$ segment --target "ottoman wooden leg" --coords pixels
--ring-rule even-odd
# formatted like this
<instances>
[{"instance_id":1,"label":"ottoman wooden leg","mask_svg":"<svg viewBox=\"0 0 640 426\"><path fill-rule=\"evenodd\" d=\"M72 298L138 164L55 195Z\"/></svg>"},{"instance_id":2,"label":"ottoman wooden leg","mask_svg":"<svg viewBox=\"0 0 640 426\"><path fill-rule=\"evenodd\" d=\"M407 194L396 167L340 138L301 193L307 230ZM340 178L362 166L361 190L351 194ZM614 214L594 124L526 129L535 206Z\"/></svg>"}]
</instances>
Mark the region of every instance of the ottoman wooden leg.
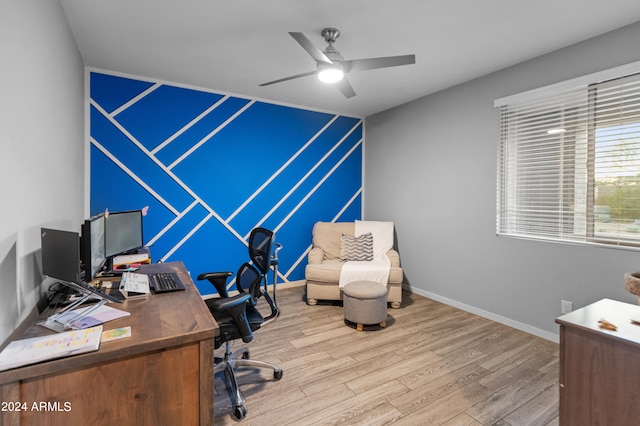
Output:
<instances>
[{"instance_id":1,"label":"ottoman wooden leg","mask_svg":"<svg viewBox=\"0 0 640 426\"><path fill-rule=\"evenodd\" d=\"M363 324L359 323L358 323L356 327L357 331L363 331Z\"/></svg>"},{"instance_id":2,"label":"ottoman wooden leg","mask_svg":"<svg viewBox=\"0 0 640 426\"><path fill-rule=\"evenodd\" d=\"M380 324L381 327L385 328L386 326L386 321L382 321Z\"/></svg>"}]
</instances>

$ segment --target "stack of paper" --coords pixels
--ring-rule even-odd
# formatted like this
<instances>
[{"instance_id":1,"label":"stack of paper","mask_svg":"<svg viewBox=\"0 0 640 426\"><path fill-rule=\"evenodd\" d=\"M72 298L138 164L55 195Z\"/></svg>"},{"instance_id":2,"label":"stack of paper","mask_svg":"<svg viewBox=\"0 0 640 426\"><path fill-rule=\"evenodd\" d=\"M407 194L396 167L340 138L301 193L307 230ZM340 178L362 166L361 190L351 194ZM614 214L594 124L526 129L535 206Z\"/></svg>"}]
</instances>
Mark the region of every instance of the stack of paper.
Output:
<instances>
[{"instance_id":1,"label":"stack of paper","mask_svg":"<svg viewBox=\"0 0 640 426\"><path fill-rule=\"evenodd\" d=\"M150 293L149 277L145 274L140 274L132 272L124 272L120 284L120 291L126 299L145 297L149 295Z\"/></svg>"},{"instance_id":2,"label":"stack of paper","mask_svg":"<svg viewBox=\"0 0 640 426\"><path fill-rule=\"evenodd\" d=\"M122 255L114 257L113 262L113 267L115 270L117 266L124 265L150 263L150 258L148 253L140 253L138 254Z\"/></svg>"}]
</instances>

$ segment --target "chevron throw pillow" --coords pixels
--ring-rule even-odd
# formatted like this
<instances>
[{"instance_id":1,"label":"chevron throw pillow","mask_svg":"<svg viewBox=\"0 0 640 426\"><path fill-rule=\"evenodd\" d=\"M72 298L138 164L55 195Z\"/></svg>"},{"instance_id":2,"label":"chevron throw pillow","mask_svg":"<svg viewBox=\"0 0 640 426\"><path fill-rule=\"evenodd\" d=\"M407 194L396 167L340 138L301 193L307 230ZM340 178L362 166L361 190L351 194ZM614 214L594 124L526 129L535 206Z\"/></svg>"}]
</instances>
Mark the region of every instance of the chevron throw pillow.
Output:
<instances>
[{"instance_id":1,"label":"chevron throw pillow","mask_svg":"<svg viewBox=\"0 0 640 426\"><path fill-rule=\"evenodd\" d=\"M342 234L341 239L341 244L340 261L346 262L347 261L373 261L373 236L371 232L369 232L356 237Z\"/></svg>"}]
</instances>

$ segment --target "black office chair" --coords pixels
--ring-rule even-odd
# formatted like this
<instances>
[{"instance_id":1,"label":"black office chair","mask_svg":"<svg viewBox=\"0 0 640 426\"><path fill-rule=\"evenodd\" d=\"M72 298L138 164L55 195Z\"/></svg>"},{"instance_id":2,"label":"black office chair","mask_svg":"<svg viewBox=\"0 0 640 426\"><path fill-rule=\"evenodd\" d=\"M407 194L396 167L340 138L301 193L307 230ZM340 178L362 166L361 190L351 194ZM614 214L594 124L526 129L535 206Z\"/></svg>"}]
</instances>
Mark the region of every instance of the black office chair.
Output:
<instances>
[{"instance_id":1,"label":"black office chair","mask_svg":"<svg viewBox=\"0 0 640 426\"><path fill-rule=\"evenodd\" d=\"M237 419L242 420L247 412L236 378L236 369L244 366L266 368L272 369L274 373L274 379L278 380L282 378L283 372L278 366L266 362L250 359L249 348L245 347L232 353L232 342L239 339L248 344L253 338L253 331L259 329L264 322L264 318L256 308L257 300L263 296L261 289L263 275L252 264L246 263L241 266L236 275L236 286L239 294L229 297L225 282L233 274L229 272L216 272L200 274L196 279L201 280L206 279L211 282L219 293L220 297L205 300L220 329L220 335L215 338L214 345L216 349L225 344L225 353L223 358L215 357L214 373L224 372L225 382L234 406L234 414Z\"/></svg>"}]
</instances>

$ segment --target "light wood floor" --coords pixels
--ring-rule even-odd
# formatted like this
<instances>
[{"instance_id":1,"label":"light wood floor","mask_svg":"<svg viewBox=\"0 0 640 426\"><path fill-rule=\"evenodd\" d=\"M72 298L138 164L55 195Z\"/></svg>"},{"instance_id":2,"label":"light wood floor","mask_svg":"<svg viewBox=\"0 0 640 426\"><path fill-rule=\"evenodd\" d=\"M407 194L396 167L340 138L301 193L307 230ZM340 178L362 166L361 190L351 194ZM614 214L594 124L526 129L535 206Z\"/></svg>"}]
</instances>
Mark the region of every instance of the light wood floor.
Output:
<instances>
[{"instance_id":1,"label":"light wood floor","mask_svg":"<svg viewBox=\"0 0 640 426\"><path fill-rule=\"evenodd\" d=\"M275 381L270 371L247 370L239 375L248 413L241 423L247 425L462 425L558 425L558 345L548 341L405 291L401 309L388 309L387 328L370 327L361 332L345 324L340 305L307 306L304 300L304 286L278 290L278 300L282 313L278 319L256 332L254 341L249 344L252 358L277 363L284 371L283 379ZM215 425L238 425L221 377L215 376Z\"/></svg>"}]
</instances>

